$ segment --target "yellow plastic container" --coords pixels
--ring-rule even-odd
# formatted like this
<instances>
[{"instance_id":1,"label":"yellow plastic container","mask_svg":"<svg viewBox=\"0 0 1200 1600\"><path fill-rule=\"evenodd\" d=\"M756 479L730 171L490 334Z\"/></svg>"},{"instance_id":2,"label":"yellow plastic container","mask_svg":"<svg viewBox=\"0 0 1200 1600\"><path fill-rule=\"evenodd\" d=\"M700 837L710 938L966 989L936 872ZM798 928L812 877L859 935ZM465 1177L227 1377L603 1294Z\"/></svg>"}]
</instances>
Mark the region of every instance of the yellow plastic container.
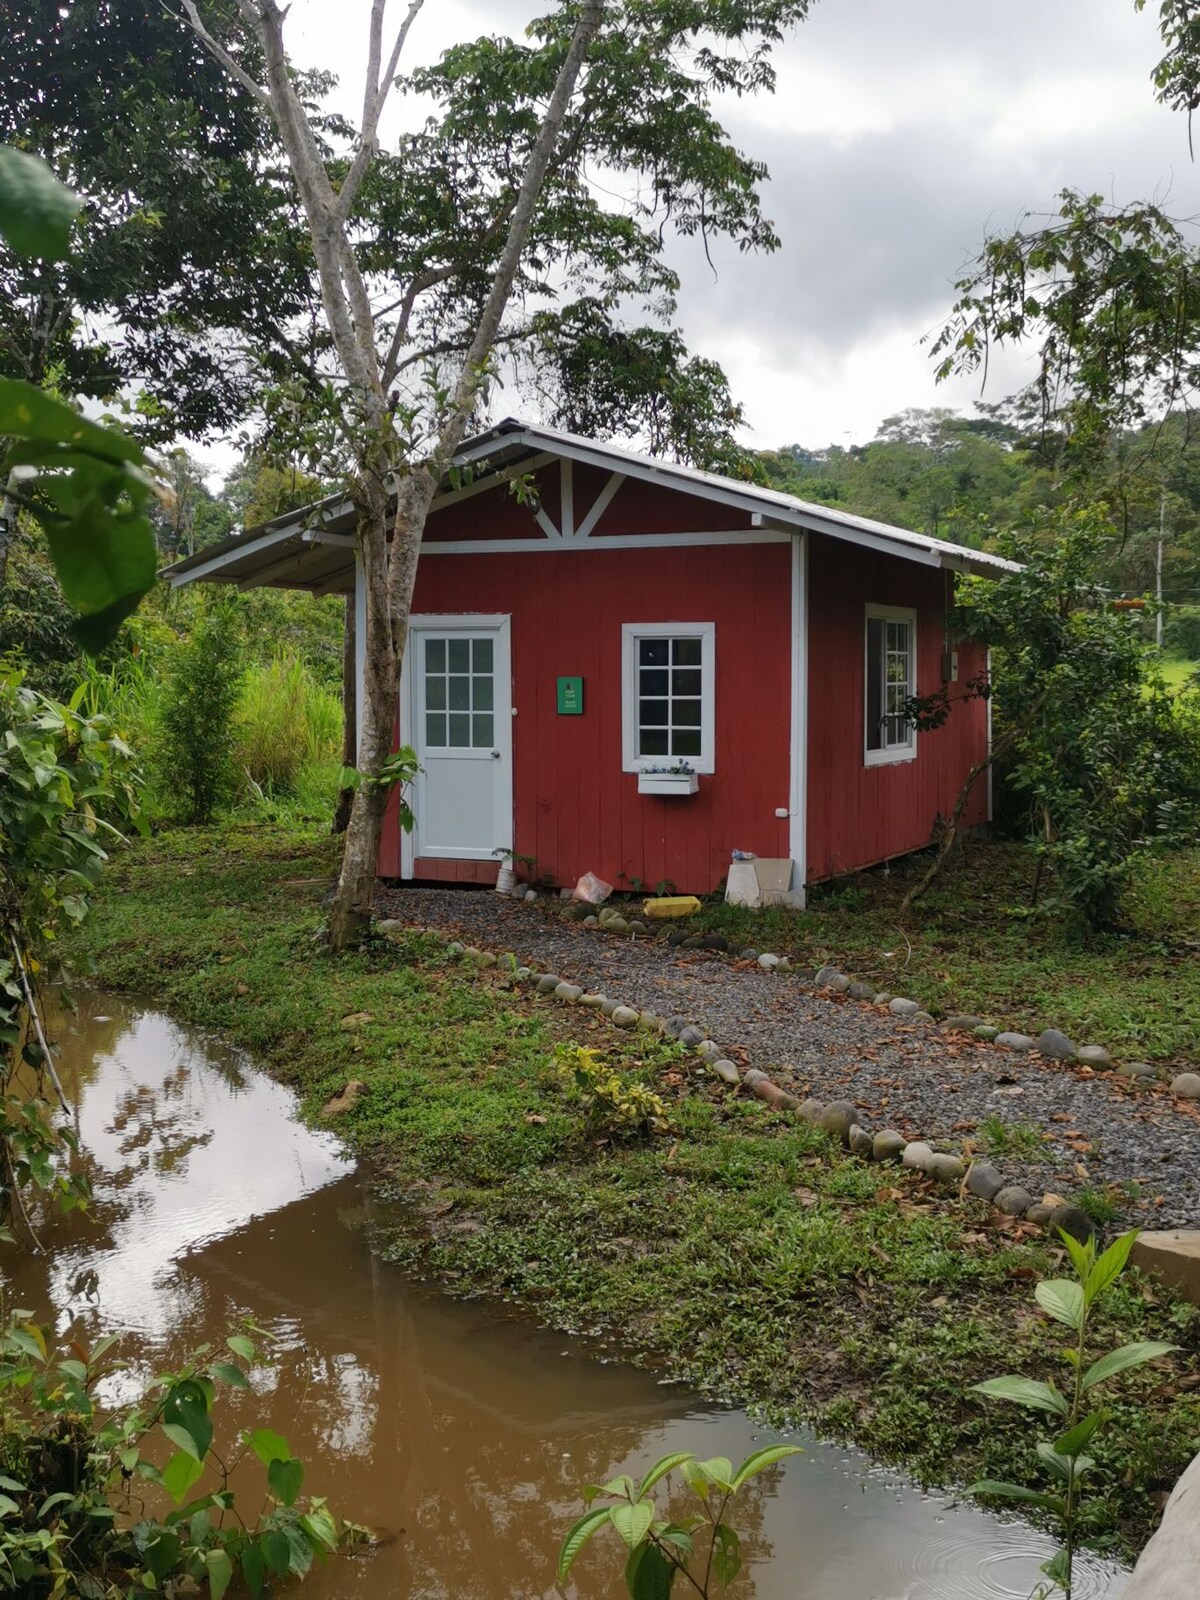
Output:
<instances>
[{"instance_id":1,"label":"yellow plastic container","mask_svg":"<svg viewBox=\"0 0 1200 1600\"><path fill-rule=\"evenodd\" d=\"M701 909L701 901L692 895L650 898L646 900L643 907L644 916L652 920L666 920L686 917L694 914Z\"/></svg>"}]
</instances>

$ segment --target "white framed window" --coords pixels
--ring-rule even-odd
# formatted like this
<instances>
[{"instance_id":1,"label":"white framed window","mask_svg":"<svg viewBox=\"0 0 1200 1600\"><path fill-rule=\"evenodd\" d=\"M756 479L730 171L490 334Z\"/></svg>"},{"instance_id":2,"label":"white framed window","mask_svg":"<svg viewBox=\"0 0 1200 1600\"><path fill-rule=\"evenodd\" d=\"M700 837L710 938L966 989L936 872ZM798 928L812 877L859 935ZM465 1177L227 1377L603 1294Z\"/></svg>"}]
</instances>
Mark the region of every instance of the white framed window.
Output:
<instances>
[{"instance_id":1,"label":"white framed window","mask_svg":"<svg viewBox=\"0 0 1200 1600\"><path fill-rule=\"evenodd\" d=\"M715 623L632 623L623 626L622 706L623 710L623 769L634 772L657 767L668 768L685 763L694 773L714 772L715 720Z\"/></svg>"},{"instance_id":2,"label":"white framed window","mask_svg":"<svg viewBox=\"0 0 1200 1600\"><path fill-rule=\"evenodd\" d=\"M905 714L905 703L916 694L916 657L917 615L914 609L868 604L865 619L865 765L873 765L912 760L916 755L916 730Z\"/></svg>"}]
</instances>

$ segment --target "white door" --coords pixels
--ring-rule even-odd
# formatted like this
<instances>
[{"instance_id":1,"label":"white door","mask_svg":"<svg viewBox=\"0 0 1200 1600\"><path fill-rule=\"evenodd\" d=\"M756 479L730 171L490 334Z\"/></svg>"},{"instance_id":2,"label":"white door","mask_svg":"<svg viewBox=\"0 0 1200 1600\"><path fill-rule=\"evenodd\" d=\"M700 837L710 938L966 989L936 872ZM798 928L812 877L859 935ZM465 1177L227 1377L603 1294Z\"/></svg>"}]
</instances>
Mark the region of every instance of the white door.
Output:
<instances>
[{"instance_id":1,"label":"white door","mask_svg":"<svg viewBox=\"0 0 1200 1600\"><path fill-rule=\"evenodd\" d=\"M414 831L404 850L406 875L412 875L412 857L500 861L495 851L512 847L512 721L509 621L508 616L462 617L413 617L405 666L408 732L421 768L413 787Z\"/></svg>"}]
</instances>

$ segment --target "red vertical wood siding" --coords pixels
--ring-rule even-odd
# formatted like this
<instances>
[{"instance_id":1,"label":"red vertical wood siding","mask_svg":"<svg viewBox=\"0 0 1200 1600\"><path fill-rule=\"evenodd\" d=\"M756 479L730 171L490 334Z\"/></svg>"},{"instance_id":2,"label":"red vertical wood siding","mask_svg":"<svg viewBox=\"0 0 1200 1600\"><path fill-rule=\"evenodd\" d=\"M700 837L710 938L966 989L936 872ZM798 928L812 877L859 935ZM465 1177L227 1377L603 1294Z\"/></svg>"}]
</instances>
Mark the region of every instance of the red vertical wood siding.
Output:
<instances>
[{"instance_id":1,"label":"red vertical wood siding","mask_svg":"<svg viewBox=\"0 0 1200 1600\"><path fill-rule=\"evenodd\" d=\"M720 883L734 847L773 857L788 855L788 823L774 814L789 803L791 557L788 543L675 549L559 551L439 557L431 544L421 558L414 604L415 613L495 613L511 615L515 850L537 859L537 871L567 885L589 869L622 888L637 876L650 888L668 879L681 891L709 892ZM622 772L622 624L669 621L715 622L716 773L701 776L699 793L683 800L638 795L636 774ZM558 716L555 683L559 676L583 676L585 709L581 716ZM478 863L465 876L456 863L416 861L416 875L479 882ZM389 842L380 872L395 874L398 857Z\"/></svg>"},{"instance_id":2,"label":"red vertical wood siding","mask_svg":"<svg viewBox=\"0 0 1200 1600\"><path fill-rule=\"evenodd\" d=\"M811 882L921 848L929 842L937 814L948 815L972 764L986 753L987 713L983 700L957 702L942 729L918 734L916 760L871 766L864 763L865 608L868 603L912 607L918 614L917 693L930 694L941 685L945 642L943 620L952 576L944 572L840 542L815 536L810 541L809 573L808 726L808 878ZM984 670L984 658L978 647L959 644L959 682L948 687L953 698ZM980 780L964 820L967 825L987 820L986 780Z\"/></svg>"}]
</instances>

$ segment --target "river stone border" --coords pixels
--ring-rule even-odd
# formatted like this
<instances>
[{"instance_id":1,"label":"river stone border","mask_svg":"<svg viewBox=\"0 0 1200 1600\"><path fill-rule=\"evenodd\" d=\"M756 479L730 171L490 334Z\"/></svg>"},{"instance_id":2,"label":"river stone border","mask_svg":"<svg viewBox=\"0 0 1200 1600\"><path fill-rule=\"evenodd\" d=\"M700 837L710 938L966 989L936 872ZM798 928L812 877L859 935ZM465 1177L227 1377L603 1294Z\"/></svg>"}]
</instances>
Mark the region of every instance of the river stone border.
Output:
<instances>
[{"instance_id":1,"label":"river stone border","mask_svg":"<svg viewBox=\"0 0 1200 1600\"><path fill-rule=\"evenodd\" d=\"M540 973L532 965L521 964L511 951L496 955L452 938L439 928L421 928L396 918L376 922L373 931L384 936L423 934L444 945L448 954L475 966L481 974L489 970L530 985L537 996L595 1010L611 1025L625 1031L642 1030L674 1040L695 1057L699 1065L731 1089L746 1089L773 1109L789 1113L837 1138L848 1155L874 1163L897 1162L945 1187L957 1187L960 1198L969 1193L1009 1217L1022 1219L1052 1234L1061 1229L1083 1242L1097 1231L1094 1223L1080 1208L1069 1204L1047 1206L1021 1184L1007 1184L994 1166L983 1159L967 1162L954 1153L935 1150L927 1140L909 1140L893 1128L871 1133L852 1102L842 1099L825 1102L810 1098L803 1101L774 1082L768 1073L754 1066L741 1070L699 1026L681 1017L665 1019L563 979L557 973ZM897 1000L884 996L894 1013L908 1020L935 1020L909 999L896 1011ZM1200 1098L1200 1075L1193 1075Z\"/></svg>"},{"instance_id":2,"label":"river stone border","mask_svg":"<svg viewBox=\"0 0 1200 1600\"><path fill-rule=\"evenodd\" d=\"M852 978L833 965L824 964L814 970L794 965L788 956L747 948L734 958L756 962L764 971L791 974L808 986L842 994L913 1021L973 1034L978 1039L1013 1051L1036 1052L1049 1059L1098 1071L1111 1071L1133 1083L1167 1081L1168 1070L1143 1061L1114 1062L1107 1047L1097 1044L1077 1045L1059 1029L1047 1026L1037 1038L971 1015L950 1014L940 1021L913 999L876 990L873 984ZM714 954L734 955L725 936L690 934L682 922L657 924L636 915L633 904L606 904L599 909L569 898L569 890L559 894L561 917L610 934L652 941L660 934L665 947L702 949ZM1178 1099L1200 1099L1200 1071L1180 1071L1170 1079L1170 1092ZM512 898L542 904L542 897L520 884Z\"/></svg>"}]
</instances>

